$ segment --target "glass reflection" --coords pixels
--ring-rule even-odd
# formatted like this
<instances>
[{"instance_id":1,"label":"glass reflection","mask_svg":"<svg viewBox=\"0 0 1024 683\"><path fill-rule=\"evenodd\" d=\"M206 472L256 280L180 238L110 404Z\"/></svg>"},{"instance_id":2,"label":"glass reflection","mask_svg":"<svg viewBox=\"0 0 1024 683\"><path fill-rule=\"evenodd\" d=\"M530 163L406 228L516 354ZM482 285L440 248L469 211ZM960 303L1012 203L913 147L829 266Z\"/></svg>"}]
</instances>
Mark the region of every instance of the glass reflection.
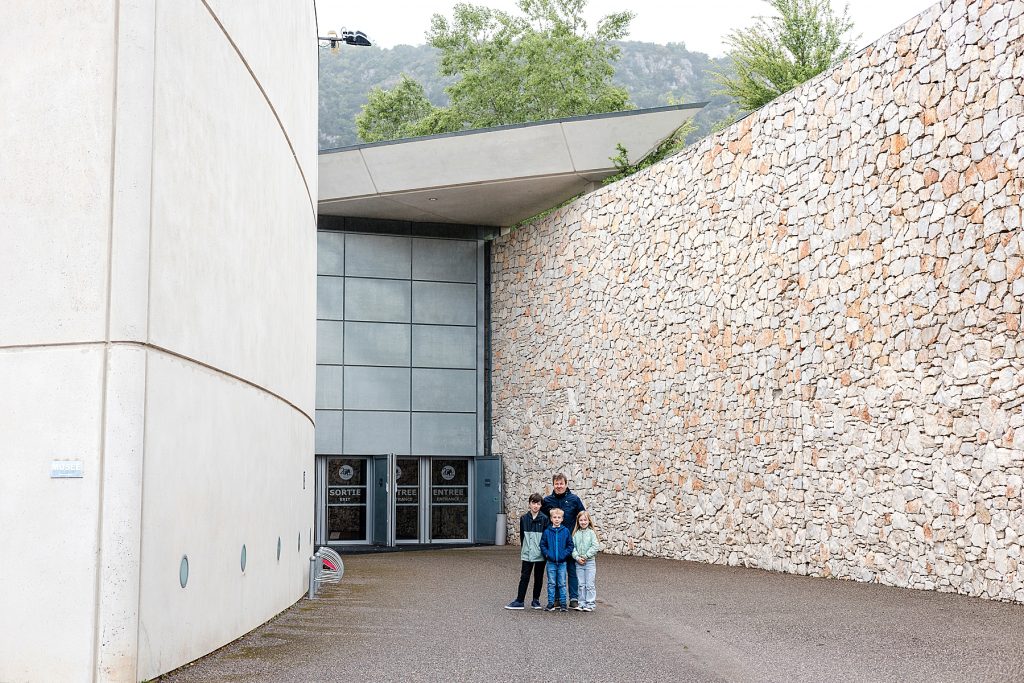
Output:
<instances>
[{"instance_id":1,"label":"glass reflection","mask_svg":"<svg viewBox=\"0 0 1024 683\"><path fill-rule=\"evenodd\" d=\"M396 461L396 475L397 487L395 533L396 540L403 541L419 541L419 463L417 458L401 458Z\"/></svg>"},{"instance_id":2,"label":"glass reflection","mask_svg":"<svg viewBox=\"0 0 1024 683\"><path fill-rule=\"evenodd\" d=\"M469 477L468 475L469 463L467 459L433 459L431 463L431 539L435 541L442 540L468 540Z\"/></svg>"},{"instance_id":3,"label":"glass reflection","mask_svg":"<svg viewBox=\"0 0 1024 683\"><path fill-rule=\"evenodd\" d=\"M327 542L366 541L367 515L367 460L359 458L327 458L328 485L327 490Z\"/></svg>"}]
</instances>

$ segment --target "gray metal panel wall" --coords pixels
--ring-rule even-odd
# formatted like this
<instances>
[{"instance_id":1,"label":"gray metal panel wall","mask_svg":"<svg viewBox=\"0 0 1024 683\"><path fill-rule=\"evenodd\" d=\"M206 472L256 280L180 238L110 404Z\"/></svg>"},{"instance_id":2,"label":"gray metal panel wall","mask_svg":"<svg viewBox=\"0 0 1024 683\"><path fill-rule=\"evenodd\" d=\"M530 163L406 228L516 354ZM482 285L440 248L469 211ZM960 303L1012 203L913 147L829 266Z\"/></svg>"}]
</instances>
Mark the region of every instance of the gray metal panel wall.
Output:
<instances>
[{"instance_id":1,"label":"gray metal panel wall","mask_svg":"<svg viewBox=\"0 0 1024 683\"><path fill-rule=\"evenodd\" d=\"M409 325L401 324L345 322L345 333L344 363L355 365L396 366L408 366L410 357L411 331Z\"/></svg>"},{"instance_id":2,"label":"gray metal panel wall","mask_svg":"<svg viewBox=\"0 0 1024 683\"><path fill-rule=\"evenodd\" d=\"M318 276L317 283L317 317L321 320L342 320L344 315L344 289L345 281L343 277L325 276Z\"/></svg>"},{"instance_id":3,"label":"gray metal panel wall","mask_svg":"<svg viewBox=\"0 0 1024 683\"><path fill-rule=\"evenodd\" d=\"M345 305L345 319L352 321L397 322L409 323L412 308L410 282L406 280L363 278L346 278Z\"/></svg>"},{"instance_id":4,"label":"gray metal panel wall","mask_svg":"<svg viewBox=\"0 0 1024 683\"><path fill-rule=\"evenodd\" d=\"M340 233L322 231L317 234L317 275L344 275L344 235Z\"/></svg>"},{"instance_id":5,"label":"gray metal panel wall","mask_svg":"<svg viewBox=\"0 0 1024 683\"><path fill-rule=\"evenodd\" d=\"M315 430L315 449L317 454L328 455L338 455L343 454L343 411L315 410L316 425Z\"/></svg>"},{"instance_id":6,"label":"gray metal panel wall","mask_svg":"<svg viewBox=\"0 0 1024 683\"><path fill-rule=\"evenodd\" d=\"M316 399L315 404L317 409L343 410L343 391L344 383L343 378L344 370L343 366L327 365L318 365L316 370Z\"/></svg>"},{"instance_id":7,"label":"gray metal panel wall","mask_svg":"<svg viewBox=\"0 0 1024 683\"><path fill-rule=\"evenodd\" d=\"M416 368L412 370L412 409L418 411L451 412L477 412L476 392L476 372L472 370Z\"/></svg>"},{"instance_id":8,"label":"gray metal panel wall","mask_svg":"<svg viewBox=\"0 0 1024 683\"><path fill-rule=\"evenodd\" d=\"M410 425L408 412L366 411L344 410L344 426L343 449L346 454L355 455L369 455L382 453L409 454L410 446Z\"/></svg>"},{"instance_id":9,"label":"gray metal panel wall","mask_svg":"<svg viewBox=\"0 0 1024 683\"><path fill-rule=\"evenodd\" d=\"M409 238L397 236L350 234L345 234L345 275L352 277L368 277L410 279L411 273L411 243Z\"/></svg>"},{"instance_id":10,"label":"gray metal panel wall","mask_svg":"<svg viewBox=\"0 0 1024 683\"><path fill-rule=\"evenodd\" d=\"M458 282L475 284L477 281L476 264L478 241L454 240L419 239L413 242L412 278L417 280Z\"/></svg>"},{"instance_id":11,"label":"gray metal panel wall","mask_svg":"<svg viewBox=\"0 0 1024 683\"><path fill-rule=\"evenodd\" d=\"M421 367L476 369L477 364L477 328L438 326L412 325L413 350L412 357L414 366Z\"/></svg>"},{"instance_id":12,"label":"gray metal panel wall","mask_svg":"<svg viewBox=\"0 0 1024 683\"><path fill-rule=\"evenodd\" d=\"M418 323L444 325L458 325L475 327L477 323L476 309L477 289L476 284L469 284L438 282L424 282L418 281L413 283L412 298L414 314L411 322Z\"/></svg>"},{"instance_id":13,"label":"gray metal panel wall","mask_svg":"<svg viewBox=\"0 0 1024 683\"><path fill-rule=\"evenodd\" d=\"M335 364L339 365L343 363L344 322L339 321L317 320L317 338L316 363L321 364Z\"/></svg>"},{"instance_id":14,"label":"gray metal panel wall","mask_svg":"<svg viewBox=\"0 0 1024 683\"><path fill-rule=\"evenodd\" d=\"M318 454L373 454L389 452L406 455L473 456L482 452L483 393L480 385L483 374L483 246L479 240L333 232L318 232L317 415L316 449Z\"/></svg>"},{"instance_id":15,"label":"gray metal panel wall","mask_svg":"<svg viewBox=\"0 0 1024 683\"><path fill-rule=\"evenodd\" d=\"M412 413L412 447L414 453L459 456L476 456L476 415L471 413Z\"/></svg>"},{"instance_id":16,"label":"gray metal panel wall","mask_svg":"<svg viewBox=\"0 0 1024 683\"><path fill-rule=\"evenodd\" d=\"M410 372L409 368L389 367L372 367L350 366L345 369L344 408L351 410L368 410L409 411L411 390L410 383Z\"/></svg>"}]
</instances>

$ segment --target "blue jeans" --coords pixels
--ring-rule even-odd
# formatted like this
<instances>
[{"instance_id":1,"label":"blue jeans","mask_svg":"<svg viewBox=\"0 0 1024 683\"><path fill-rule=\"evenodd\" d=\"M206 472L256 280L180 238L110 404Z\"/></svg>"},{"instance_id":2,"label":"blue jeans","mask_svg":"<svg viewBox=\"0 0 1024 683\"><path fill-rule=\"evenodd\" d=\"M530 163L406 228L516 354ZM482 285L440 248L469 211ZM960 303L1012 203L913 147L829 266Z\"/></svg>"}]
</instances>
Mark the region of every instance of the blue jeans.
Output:
<instances>
[{"instance_id":1,"label":"blue jeans","mask_svg":"<svg viewBox=\"0 0 1024 683\"><path fill-rule=\"evenodd\" d=\"M546 566L547 584L548 604L551 605L558 601L565 607L568 607L568 601L566 598L567 586L567 571L565 562L556 562L548 561Z\"/></svg>"},{"instance_id":2,"label":"blue jeans","mask_svg":"<svg viewBox=\"0 0 1024 683\"><path fill-rule=\"evenodd\" d=\"M580 589L579 600L581 607L596 607L596 558L589 558L583 566L575 562L575 573L577 576Z\"/></svg>"},{"instance_id":3,"label":"blue jeans","mask_svg":"<svg viewBox=\"0 0 1024 683\"><path fill-rule=\"evenodd\" d=\"M579 596L579 582L577 572L571 567L578 566L575 560L570 556L566 561L568 580L568 592L570 600L576 600Z\"/></svg>"}]
</instances>

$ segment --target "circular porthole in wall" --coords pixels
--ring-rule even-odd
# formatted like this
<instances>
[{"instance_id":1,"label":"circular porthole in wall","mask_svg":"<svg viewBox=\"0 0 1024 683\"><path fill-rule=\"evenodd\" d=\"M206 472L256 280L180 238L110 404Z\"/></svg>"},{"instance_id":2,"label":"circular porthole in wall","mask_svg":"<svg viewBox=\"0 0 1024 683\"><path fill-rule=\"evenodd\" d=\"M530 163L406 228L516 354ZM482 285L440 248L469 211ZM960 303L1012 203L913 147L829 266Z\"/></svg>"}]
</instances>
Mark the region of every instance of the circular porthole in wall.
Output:
<instances>
[{"instance_id":1,"label":"circular porthole in wall","mask_svg":"<svg viewBox=\"0 0 1024 683\"><path fill-rule=\"evenodd\" d=\"M179 581L182 588L185 588L187 584L189 576L189 563L187 555L183 555L179 568Z\"/></svg>"},{"instance_id":2,"label":"circular porthole in wall","mask_svg":"<svg viewBox=\"0 0 1024 683\"><path fill-rule=\"evenodd\" d=\"M241 554L240 561L241 570L244 574L246 568L247 560L247 554L246 547L243 543L241 550Z\"/></svg>"},{"instance_id":3,"label":"circular porthole in wall","mask_svg":"<svg viewBox=\"0 0 1024 683\"><path fill-rule=\"evenodd\" d=\"M277 559L279 562L281 555L281 546L282 546L280 537L278 537L277 542Z\"/></svg>"}]
</instances>

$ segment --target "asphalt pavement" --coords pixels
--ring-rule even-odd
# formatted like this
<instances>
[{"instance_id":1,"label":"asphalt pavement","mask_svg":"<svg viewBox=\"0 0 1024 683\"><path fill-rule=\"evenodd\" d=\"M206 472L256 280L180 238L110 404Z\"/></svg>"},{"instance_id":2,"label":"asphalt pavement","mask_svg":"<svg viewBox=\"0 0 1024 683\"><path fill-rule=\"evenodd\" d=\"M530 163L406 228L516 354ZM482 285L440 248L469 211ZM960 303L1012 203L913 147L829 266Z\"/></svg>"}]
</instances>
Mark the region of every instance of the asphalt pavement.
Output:
<instances>
[{"instance_id":1,"label":"asphalt pavement","mask_svg":"<svg viewBox=\"0 0 1024 683\"><path fill-rule=\"evenodd\" d=\"M200 660L159 678L160 683L210 682L413 681L1024 681L1024 607L962 596L679 561L599 555L597 577L598 607L593 613L503 610L514 595L519 575L518 547L489 547L347 555L343 582L326 588L316 601L304 600L256 630Z\"/></svg>"}]
</instances>

